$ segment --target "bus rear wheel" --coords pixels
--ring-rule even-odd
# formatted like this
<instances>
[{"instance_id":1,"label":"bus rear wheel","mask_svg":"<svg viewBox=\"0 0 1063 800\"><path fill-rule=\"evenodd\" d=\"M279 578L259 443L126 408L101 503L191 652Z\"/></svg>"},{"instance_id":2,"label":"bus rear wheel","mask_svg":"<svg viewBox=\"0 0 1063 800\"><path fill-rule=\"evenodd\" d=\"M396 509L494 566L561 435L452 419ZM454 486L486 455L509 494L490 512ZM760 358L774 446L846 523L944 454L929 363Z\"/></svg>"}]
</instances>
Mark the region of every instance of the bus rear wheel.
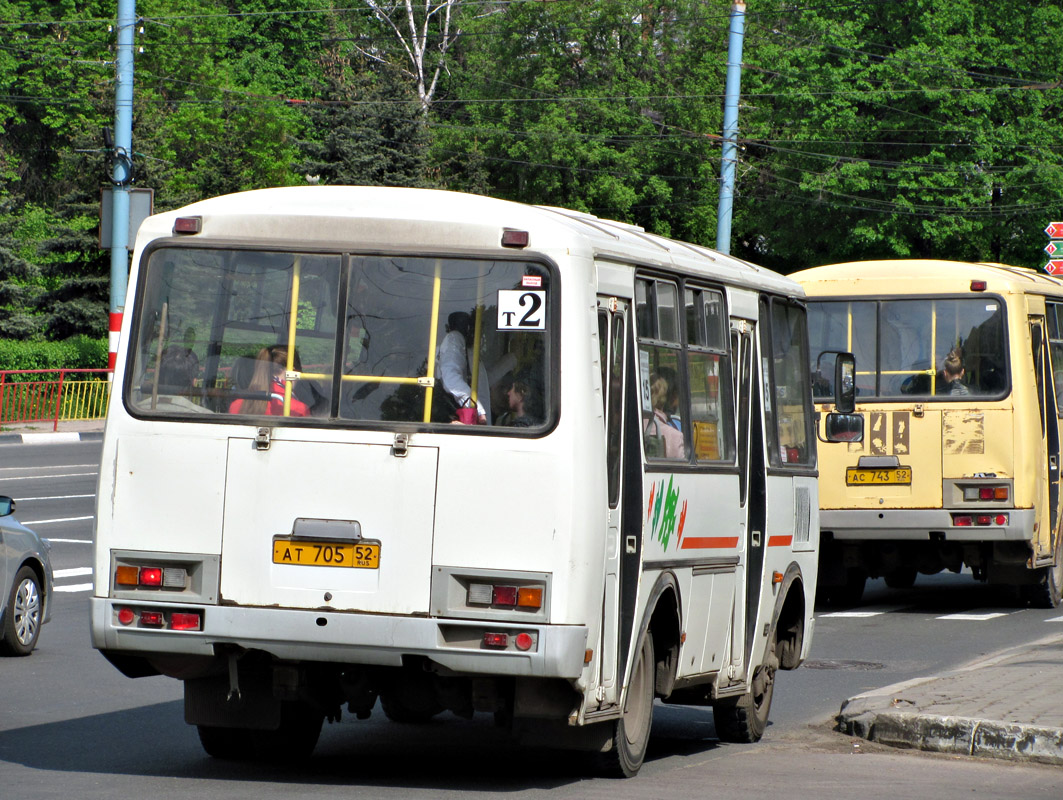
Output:
<instances>
[{"instance_id":1,"label":"bus rear wheel","mask_svg":"<svg viewBox=\"0 0 1063 800\"><path fill-rule=\"evenodd\" d=\"M749 691L740 697L723 698L715 702L713 709L714 720L717 736L721 741L731 743L754 743L760 740L767 726L771 703L773 697L775 676L779 663L774 647L766 655L764 663L755 669Z\"/></svg>"},{"instance_id":2,"label":"bus rear wheel","mask_svg":"<svg viewBox=\"0 0 1063 800\"><path fill-rule=\"evenodd\" d=\"M620 719L615 722L612 746L602 757L603 772L614 777L634 777L639 771L644 761L649 742L653 712L655 676L655 658L651 633L647 631L643 639L631 677Z\"/></svg>"},{"instance_id":3,"label":"bus rear wheel","mask_svg":"<svg viewBox=\"0 0 1063 800\"><path fill-rule=\"evenodd\" d=\"M213 758L238 761L253 760L268 762L293 763L309 758L318 741L324 720L323 715L310 705L302 702L292 701L283 704L280 725L275 731L202 725L197 726L199 737L204 750Z\"/></svg>"}]
</instances>

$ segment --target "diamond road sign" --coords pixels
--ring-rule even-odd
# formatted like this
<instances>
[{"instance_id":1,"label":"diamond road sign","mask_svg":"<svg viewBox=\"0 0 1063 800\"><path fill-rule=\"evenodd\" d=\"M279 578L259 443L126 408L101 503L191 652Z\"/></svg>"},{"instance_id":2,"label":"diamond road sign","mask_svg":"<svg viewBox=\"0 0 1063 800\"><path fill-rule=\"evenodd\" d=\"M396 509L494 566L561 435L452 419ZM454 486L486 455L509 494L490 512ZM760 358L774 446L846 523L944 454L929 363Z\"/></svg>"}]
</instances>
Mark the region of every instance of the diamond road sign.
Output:
<instances>
[{"instance_id":1,"label":"diamond road sign","mask_svg":"<svg viewBox=\"0 0 1063 800\"><path fill-rule=\"evenodd\" d=\"M1052 259L1045 265L1044 269L1048 274L1055 275L1063 274L1063 259Z\"/></svg>"},{"instance_id":2,"label":"diamond road sign","mask_svg":"<svg viewBox=\"0 0 1063 800\"><path fill-rule=\"evenodd\" d=\"M1048 245L1044 247L1044 251L1051 256L1057 253L1063 254L1063 240L1051 240Z\"/></svg>"},{"instance_id":3,"label":"diamond road sign","mask_svg":"<svg viewBox=\"0 0 1063 800\"><path fill-rule=\"evenodd\" d=\"M1044 231L1051 239L1063 239L1063 222L1053 222L1048 225Z\"/></svg>"}]
</instances>

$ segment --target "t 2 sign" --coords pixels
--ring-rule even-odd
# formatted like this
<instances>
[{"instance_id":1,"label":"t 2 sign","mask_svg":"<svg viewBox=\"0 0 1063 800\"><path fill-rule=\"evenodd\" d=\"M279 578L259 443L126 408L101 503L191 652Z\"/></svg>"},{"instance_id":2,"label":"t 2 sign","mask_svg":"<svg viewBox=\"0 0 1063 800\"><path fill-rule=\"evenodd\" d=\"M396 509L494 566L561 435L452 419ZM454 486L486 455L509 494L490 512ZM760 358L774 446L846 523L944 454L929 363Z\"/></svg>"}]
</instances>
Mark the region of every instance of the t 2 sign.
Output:
<instances>
[{"instance_id":1,"label":"t 2 sign","mask_svg":"<svg viewBox=\"0 0 1063 800\"><path fill-rule=\"evenodd\" d=\"M499 290L497 301L497 330L545 330L546 304L546 291L512 290Z\"/></svg>"}]
</instances>

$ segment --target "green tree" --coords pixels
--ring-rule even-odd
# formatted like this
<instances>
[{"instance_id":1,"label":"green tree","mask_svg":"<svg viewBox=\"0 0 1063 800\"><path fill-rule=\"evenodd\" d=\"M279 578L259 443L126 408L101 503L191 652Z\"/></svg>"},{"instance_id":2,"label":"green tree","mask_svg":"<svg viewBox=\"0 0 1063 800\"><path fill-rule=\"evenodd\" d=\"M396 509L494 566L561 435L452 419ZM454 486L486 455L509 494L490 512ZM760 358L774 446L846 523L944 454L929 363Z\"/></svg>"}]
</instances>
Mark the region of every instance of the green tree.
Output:
<instances>
[{"instance_id":1,"label":"green tree","mask_svg":"<svg viewBox=\"0 0 1063 800\"><path fill-rule=\"evenodd\" d=\"M1058 124L1063 96L1058 80L1063 60L1054 32L1063 24L1063 9L1055 2L985 4L971 0L946 3L912 0L861 6L796 8L786 2L750 19L745 50L744 99L740 133L745 141L736 201L735 251L784 271L826 262L875 257L937 257L1041 265L1042 229L1063 198L1063 132Z\"/></svg>"},{"instance_id":2,"label":"green tree","mask_svg":"<svg viewBox=\"0 0 1063 800\"><path fill-rule=\"evenodd\" d=\"M719 33L727 24L726 14L706 13L704 4L685 0L645 2L602 0L591 4L501 4L466 22L467 35L459 58L452 62L448 93L438 101L433 119L436 152L446 182L454 188L478 188L485 184L495 193L520 201L566 206L637 223L663 234L704 241L715 227L721 110L719 99L723 78Z\"/></svg>"}]
</instances>

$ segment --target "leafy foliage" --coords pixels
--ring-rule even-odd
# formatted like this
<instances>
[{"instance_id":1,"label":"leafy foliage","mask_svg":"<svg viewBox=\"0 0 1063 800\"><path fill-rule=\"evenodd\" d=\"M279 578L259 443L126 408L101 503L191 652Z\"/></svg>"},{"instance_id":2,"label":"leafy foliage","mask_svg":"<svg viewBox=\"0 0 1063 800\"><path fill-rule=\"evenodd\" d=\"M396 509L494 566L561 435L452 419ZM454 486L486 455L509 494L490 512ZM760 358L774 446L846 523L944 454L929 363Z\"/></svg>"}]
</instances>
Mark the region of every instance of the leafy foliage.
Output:
<instances>
[{"instance_id":1,"label":"leafy foliage","mask_svg":"<svg viewBox=\"0 0 1063 800\"><path fill-rule=\"evenodd\" d=\"M418 35L409 29L405 0L368 0L340 5L326 0L138 0L133 135L134 185L153 189L157 210L176 208L203 197L268 186L313 182L445 187L583 210L710 246L715 244L723 97L731 0L596 0L584 2L409 0ZM824 262L871 257L932 256L1041 266L1044 227L1063 202L1062 53L1054 33L1063 27L1063 7L1053 0L814 4L766 0L747 6L732 251L784 272ZM102 129L114 123L114 0L0 0L0 336L29 340L105 335L111 258L97 246L100 188L110 184L112 154L104 149Z\"/></svg>"}]
</instances>

